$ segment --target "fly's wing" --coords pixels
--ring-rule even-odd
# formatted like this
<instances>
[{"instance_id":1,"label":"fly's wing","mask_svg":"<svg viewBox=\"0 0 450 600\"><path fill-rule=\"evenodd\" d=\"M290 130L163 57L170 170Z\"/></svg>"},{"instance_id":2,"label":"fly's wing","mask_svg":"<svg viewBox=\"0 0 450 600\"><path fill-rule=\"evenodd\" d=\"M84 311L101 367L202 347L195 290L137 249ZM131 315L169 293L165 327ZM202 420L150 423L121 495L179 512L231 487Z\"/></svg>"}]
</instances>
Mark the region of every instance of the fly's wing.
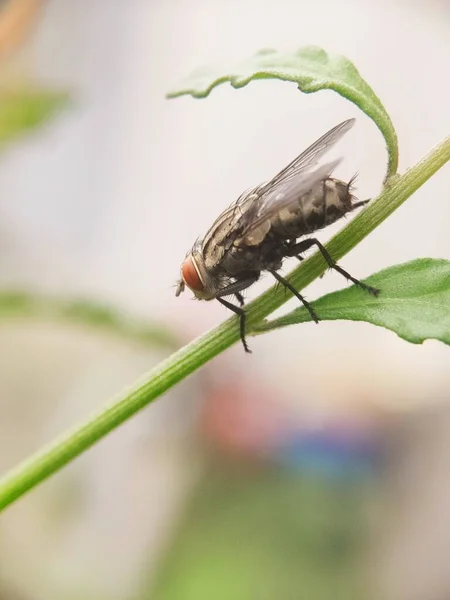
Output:
<instances>
[{"instance_id":1,"label":"fly's wing","mask_svg":"<svg viewBox=\"0 0 450 600\"><path fill-rule=\"evenodd\" d=\"M338 125L329 131L295 159L269 182L258 187L257 197L253 202L251 207L242 216L240 223L240 237L246 236L281 209L296 201L302 195L308 192L317 183L329 177L340 161L339 159L319 167L315 168L319 160L355 123L355 119L350 119Z\"/></svg>"}]
</instances>

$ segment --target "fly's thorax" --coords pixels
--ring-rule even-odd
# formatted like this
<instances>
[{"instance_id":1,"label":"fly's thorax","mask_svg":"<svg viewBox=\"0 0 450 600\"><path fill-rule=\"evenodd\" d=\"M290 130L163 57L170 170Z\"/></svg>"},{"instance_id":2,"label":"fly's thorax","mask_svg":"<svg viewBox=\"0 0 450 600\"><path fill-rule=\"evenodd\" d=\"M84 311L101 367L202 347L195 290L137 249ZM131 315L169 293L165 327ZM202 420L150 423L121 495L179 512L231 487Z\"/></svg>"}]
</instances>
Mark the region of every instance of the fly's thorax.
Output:
<instances>
[{"instance_id":1,"label":"fly's thorax","mask_svg":"<svg viewBox=\"0 0 450 600\"><path fill-rule=\"evenodd\" d=\"M239 240L233 244L237 247L240 246L255 247L260 245L265 239L267 235L271 228L271 223L270 218L259 225L256 229L252 230L250 234Z\"/></svg>"},{"instance_id":2,"label":"fly's thorax","mask_svg":"<svg viewBox=\"0 0 450 600\"><path fill-rule=\"evenodd\" d=\"M219 216L205 235L200 247L202 257L205 267L209 272L213 272L218 268L233 244L239 221L243 216L252 206L252 204L257 197L253 189L243 193L243 194L225 210Z\"/></svg>"}]
</instances>

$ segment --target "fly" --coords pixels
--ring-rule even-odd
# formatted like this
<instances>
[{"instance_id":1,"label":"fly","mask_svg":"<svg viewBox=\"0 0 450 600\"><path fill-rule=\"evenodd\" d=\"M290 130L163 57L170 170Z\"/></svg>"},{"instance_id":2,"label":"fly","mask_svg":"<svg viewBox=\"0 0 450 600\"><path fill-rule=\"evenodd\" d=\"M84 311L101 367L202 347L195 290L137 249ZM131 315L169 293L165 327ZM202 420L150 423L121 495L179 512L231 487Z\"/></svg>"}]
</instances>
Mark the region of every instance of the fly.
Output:
<instances>
[{"instance_id":1,"label":"fly","mask_svg":"<svg viewBox=\"0 0 450 600\"><path fill-rule=\"evenodd\" d=\"M251 352L246 341L246 314L243 307L244 299L241 292L256 282L263 271L267 271L301 301L316 324L320 319L311 305L278 271L286 257L297 257L300 261L304 252L314 246L320 251L328 266L376 297L379 291L353 277L336 263L319 240L313 237L300 239L335 222L348 213L366 204L370 200L358 201L351 193L353 180L347 183L331 177L341 158L318 167L318 161L355 124L355 119L349 119L334 127L296 158L271 180L245 192L219 216L203 238L196 241L181 266L181 275L176 292L177 297L187 286L199 300L216 300L239 316L240 324L240 337L246 352ZM226 296L235 296L240 306L225 300Z\"/></svg>"}]
</instances>

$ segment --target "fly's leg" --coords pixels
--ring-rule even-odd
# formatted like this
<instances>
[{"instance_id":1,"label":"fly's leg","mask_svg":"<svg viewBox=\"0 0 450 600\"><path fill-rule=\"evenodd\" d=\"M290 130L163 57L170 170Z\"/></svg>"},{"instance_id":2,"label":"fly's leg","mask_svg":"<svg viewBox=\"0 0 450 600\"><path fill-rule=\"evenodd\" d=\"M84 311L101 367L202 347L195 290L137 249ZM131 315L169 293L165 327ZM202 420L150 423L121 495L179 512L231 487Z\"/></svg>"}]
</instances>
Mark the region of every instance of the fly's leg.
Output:
<instances>
[{"instance_id":1,"label":"fly's leg","mask_svg":"<svg viewBox=\"0 0 450 600\"><path fill-rule=\"evenodd\" d=\"M218 297L217 300L224 306L235 313L239 317L240 331L240 338L244 347L245 353L251 353L251 352L246 341L245 334L246 318L246 314L244 309L233 304L227 301L222 298Z\"/></svg>"},{"instance_id":2,"label":"fly's leg","mask_svg":"<svg viewBox=\"0 0 450 600\"><path fill-rule=\"evenodd\" d=\"M260 272L247 272L244 278L235 281L219 289L216 295L216 298L233 295L235 295L240 303L244 300L240 292L241 292L249 287L258 280L260 276Z\"/></svg>"},{"instance_id":3,"label":"fly's leg","mask_svg":"<svg viewBox=\"0 0 450 600\"><path fill-rule=\"evenodd\" d=\"M291 243L287 243L285 246L285 256L295 256L301 263L304 259L304 257L299 254L291 254L290 252L292 245L292 241ZM280 284L281 284L279 280L275 287L277 291ZM287 287L285 286L284 285L285 295L286 297L286 291Z\"/></svg>"},{"instance_id":4,"label":"fly's leg","mask_svg":"<svg viewBox=\"0 0 450 600\"><path fill-rule=\"evenodd\" d=\"M293 248L294 248L298 247L294 240L290 240L285 242L283 246L283 256L293 257L297 258L300 262L304 260L304 257L299 253L293 252Z\"/></svg>"},{"instance_id":5,"label":"fly's leg","mask_svg":"<svg viewBox=\"0 0 450 600\"><path fill-rule=\"evenodd\" d=\"M246 315L245 311L242 307L244 303L244 298L240 292L249 287L259 279L260 273L258 272L249 272L245 278L231 283L220 290L216 298L219 302L233 312L239 317L240 331L240 336L244 349L247 353L251 353L245 338L246 322ZM241 305L241 307L237 306L223 299L222 296L228 296L234 294Z\"/></svg>"},{"instance_id":6,"label":"fly's leg","mask_svg":"<svg viewBox=\"0 0 450 600\"><path fill-rule=\"evenodd\" d=\"M244 306L244 299L241 293L239 292L235 292L235 294L234 294L239 303L241 307Z\"/></svg>"},{"instance_id":7,"label":"fly's leg","mask_svg":"<svg viewBox=\"0 0 450 600\"><path fill-rule=\"evenodd\" d=\"M314 245L318 248L329 267L344 276L348 280L352 281L356 285L360 287L375 296L379 294L380 290L371 286L369 286L362 282L352 276L335 262L326 249L316 238L311 238L302 241L290 247L288 256L295 256L300 253L304 252Z\"/></svg>"},{"instance_id":8,"label":"fly's leg","mask_svg":"<svg viewBox=\"0 0 450 600\"><path fill-rule=\"evenodd\" d=\"M312 319L317 323L319 322L319 318L309 302L291 285L289 281L285 279L274 270L268 270L275 278L280 283L286 288L290 290L294 296L296 296L302 303L308 311Z\"/></svg>"},{"instance_id":9,"label":"fly's leg","mask_svg":"<svg viewBox=\"0 0 450 600\"><path fill-rule=\"evenodd\" d=\"M297 258L301 263L304 259L304 257L299 254L295 254L295 258ZM323 274L319 276L321 277L319 278L322 278L324 274ZM290 256L288 253L287 256Z\"/></svg>"},{"instance_id":10,"label":"fly's leg","mask_svg":"<svg viewBox=\"0 0 450 600\"><path fill-rule=\"evenodd\" d=\"M275 285L275 292L278 293L279 288L282 287L284 291L284 297L286 297L287 289L288 289L286 286L282 285L282 284L277 278L277 282Z\"/></svg>"}]
</instances>

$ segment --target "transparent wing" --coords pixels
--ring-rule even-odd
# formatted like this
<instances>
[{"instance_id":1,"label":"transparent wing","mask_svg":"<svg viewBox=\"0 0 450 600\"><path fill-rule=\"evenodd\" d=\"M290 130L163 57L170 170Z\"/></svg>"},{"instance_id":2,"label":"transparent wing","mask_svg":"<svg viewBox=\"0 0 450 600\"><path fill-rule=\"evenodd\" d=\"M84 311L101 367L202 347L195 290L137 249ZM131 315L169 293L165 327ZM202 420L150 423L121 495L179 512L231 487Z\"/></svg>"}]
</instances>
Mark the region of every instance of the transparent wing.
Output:
<instances>
[{"instance_id":1,"label":"transparent wing","mask_svg":"<svg viewBox=\"0 0 450 600\"><path fill-rule=\"evenodd\" d=\"M240 224L242 235L246 235L256 228L263 222L310 190L315 184L329 177L341 160L336 160L316 168L319 159L336 144L355 123L355 119L350 119L338 125L329 131L301 154L271 180L257 188L258 197L254 201L251 207L243 216Z\"/></svg>"},{"instance_id":2,"label":"transparent wing","mask_svg":"<svg viewBox=\"0 0 450 600\"><path fill-rule=\"evenodd\" d=\"M353 126L356 120L354 118L345 121L331 129L296 158L263 187L272 188L281 183L285 183L306 170L311 169L330 148L338 142ZM263 188L262 193L265 193Z\"/></svg>"},{"instance_id":3,"label":"transparent wing","mask_svg":"<svg viewBox=\"0 0 450 600\"><path fill-rule=\"evenodd\" d=\"M279 183L276 187L268 190L262 199L262 202L257 206L259 199L254 201L254 205L244 214L240 220L240 237L245 237L281 210L293 203L297 202L300 197L307 193L317 184L328 178L336 167L341 161L339 159L321 166L312 172L299 175L291 181Z\"/></svg>"}]
</instances>

